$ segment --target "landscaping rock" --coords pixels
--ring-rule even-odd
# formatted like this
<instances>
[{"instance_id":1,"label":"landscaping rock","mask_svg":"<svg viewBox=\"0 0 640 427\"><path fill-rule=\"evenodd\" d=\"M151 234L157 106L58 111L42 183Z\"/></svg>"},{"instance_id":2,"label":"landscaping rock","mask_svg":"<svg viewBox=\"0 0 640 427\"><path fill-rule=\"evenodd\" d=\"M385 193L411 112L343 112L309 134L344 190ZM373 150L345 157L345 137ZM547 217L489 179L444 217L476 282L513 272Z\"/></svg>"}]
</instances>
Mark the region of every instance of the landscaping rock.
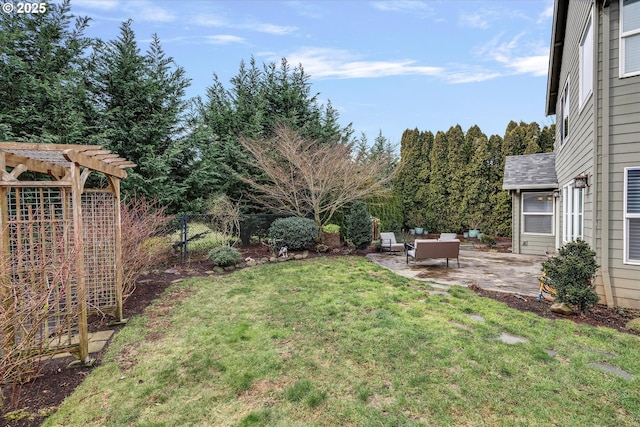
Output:
<instances>
[{"instance_id":1,"label":"landscaping rock","mask_svg":"<svg viewBox=\"0 0 640 427\"><path fill-rule=\"evenodd\" d=\"M296 260L302 260L304 258L302 254L295 254L293 258Z\"/></svg>"},{"instance_id":2,"label":"landscaping rock","mask_svg":"<svg viewBox=\"0 0 640 427\"><path fill-rule=\"evenodd\" d=\"M309 254L309 252L310 251L307 250L303 251L302 256L303 260L304 259L308 258Z\"/></svg>"},{"instance_id":3,"label":"landscaping rock","mask_svg":"<svg viewBox=\"0 0 640 427\"><path fill-rule=\"evenodd\" d=\"M270 257L269 260L269 262L276 262L277 260L277 258L275 257Z\"/></svg>"},{"instance_id":4,"label":"landscaping rock","mask_svg":"<svg viewBox=\"0 0 640 427\"><path fill-rule=\"evenodd\" d=\"M256 266L258 262L256 260L252 259L249 260L245 262L247 267L252 267Z\"/></svg>"},{"instance_id":5,"label":"landscaping rock","mask_svg":"<svg viewBox=\"0 0 640 427\"><path fill-rule=\"evenodd\" d=\"M324 244L320 244L316 246L316 248L317 252L321 253L325 253L329 251L330 247Z\"/></svg>"},{"instance_id":6,"label":"landscaping rock","mask_svg":"<svg viewBox=\"0 0 640 427\"><path fill-rule=\"evenodd\" d=\"M223 273L224 271L225 270L221 267L217 266L213 268L214 272L219 273Z\"/></svg>"},{"instance_id":7,"label":"landscaping rock","mask_svg":"<svg viewBox=\"0 0 640 427\"><path fill-rule=\"evenodd\" d=\"M626 323L625 327L630 330L637 332L640 332L640 318L635 318Z\"/></svg>"},{"instance_id":8,"label":"landscaping rock","mask_svg":"<svg viewBox=\"0 0 640 427\"><path fill-rule=\"evenodd\" d=\"M568 304L564 303L555 303L551 305L550 310L555 313L566 315L570 315L575 314L573 310Z\"/></svg>"}]
</instances>

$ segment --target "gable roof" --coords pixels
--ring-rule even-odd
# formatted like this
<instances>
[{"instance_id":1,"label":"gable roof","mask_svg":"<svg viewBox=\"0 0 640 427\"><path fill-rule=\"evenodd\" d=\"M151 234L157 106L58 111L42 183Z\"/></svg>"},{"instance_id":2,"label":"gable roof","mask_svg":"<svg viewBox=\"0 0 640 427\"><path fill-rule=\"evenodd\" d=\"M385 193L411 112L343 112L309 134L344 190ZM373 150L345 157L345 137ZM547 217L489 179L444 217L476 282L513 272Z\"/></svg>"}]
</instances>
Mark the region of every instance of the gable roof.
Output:
<instances>
[{"instance_id":1,"label":"gable roof","mask_svg":"<svg viewBox=\"0 0 640 427\"><path fill-rule=\"evenodd\" d=\"M541 189L558 188L558 182L555 169L555 153L541 153L537 154L532 154L506 157L503 183L502 189L507 190L532 189Z\"/></svg>"},{"instance_id":2,"label":"gable roof","mask_svg":"<svg viewBox=\"0 0 640 427\"><path fill-rule=\"evenodd\" d=\"M550 50L548 74L546 101L546 115L552 115L556 114L556 106L559 89L560 79L560 71L562 60L568 8L569 4L569 0L555 0L554 5L554 10L552 28L551 46Z\"/></svg>"}]
</instances>

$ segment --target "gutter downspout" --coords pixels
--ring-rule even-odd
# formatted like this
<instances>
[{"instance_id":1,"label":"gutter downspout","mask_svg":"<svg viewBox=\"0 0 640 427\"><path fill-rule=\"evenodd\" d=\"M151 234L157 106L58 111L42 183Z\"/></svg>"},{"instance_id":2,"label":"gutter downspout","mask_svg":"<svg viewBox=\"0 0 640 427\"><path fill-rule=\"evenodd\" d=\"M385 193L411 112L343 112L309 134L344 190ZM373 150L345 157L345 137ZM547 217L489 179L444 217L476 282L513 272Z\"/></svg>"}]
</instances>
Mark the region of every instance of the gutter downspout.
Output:
<instances>
[{"instance_id":1,"label":"gutter downspout","mask_svg":"<svg viewBox=\"0 0 640 427\"><path fill-rule=\"evenodd\" d=\"M601 166L601 228L600 232L601 242L601 273L605 296L605 301L608 307L613 308L614 304L609 267L610 258L609 221L610 198L609 194L610 182L610 69L609 65L610 59L610 19L608 2L604 1L602 9L602 22L603 26L602 47L602 71L602 130L601 145L602 149ZM596 185L594 185L595 194L593 204L594 220L594 244L597 231L597 216L598 212L597 203L598 190ZM597 119L595 124L594 183L597 184L597 150L598 146L597 127ZM594 79L594 83L597 91L598 79ZM597 105L594 101L596 118L597 116ZM598 99L596 90L594 100Z\"/></svg>"}]
</instances>

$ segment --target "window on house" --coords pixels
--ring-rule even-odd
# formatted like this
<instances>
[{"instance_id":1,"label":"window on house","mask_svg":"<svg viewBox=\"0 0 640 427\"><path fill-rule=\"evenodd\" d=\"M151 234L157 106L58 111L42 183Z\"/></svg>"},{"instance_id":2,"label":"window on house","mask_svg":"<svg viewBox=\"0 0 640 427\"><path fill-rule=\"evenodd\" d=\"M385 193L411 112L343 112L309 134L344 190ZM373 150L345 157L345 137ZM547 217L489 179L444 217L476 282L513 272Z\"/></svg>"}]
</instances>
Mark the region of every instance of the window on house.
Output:
<instances>
[{"instance_id":1,"label":"window on house","mask_svg":"<svg viewBox=\"0 0 640 427\"><path fill-rule=\"evenodd\" d=\"M522 229L523 233L540 234L553 234L553 219L554 207L553 196L551 192L537 192L533 193L522 193Z\"/></svg>"},{"instance_id":2,"label":"window on house","mask_svg":"<svg viewBox=\"0 0 640 427\"><path fill-rule=\"evenodd\" d=\"M561 114L562 120L560 124L560 141L561 145L565 143L568 138L569 134L569 110L570 106L569 101L569 82L567 82L561 96L560 104L561 110Z\"/></svg>"},{"instance_id":3,"label":"window on house","mask_svg":"<svg viewBox=\"0 0 640 427\"><path fill-rule=\"evenodd\" d=\"M572 183L563 188L563 242L565 243L583 238L583 224L584 202L584 188L574 188Z\"/></svg>"},{"instance_id":4,"label":"window on house","mask_svg":"<svg viewBox=\"0 0 640 427\"><path fill-rule=\"evenodd\" d=\"M580 106L582 107L592 92L593 80L593 34L592 15L590 15L583 35L580 44L579 54L580 58L580 74L579 84L580 86Z\"/></svg>"},{"instance_id":5,"label":"window on house","mask_svg":"<svg viewBox=\"0 0 640 427\"><path fill-rule=\"evenodd\" d=\"M620 76L625 77L640 74L640 0L623 0L620 15Z\"/></svg>"},{"instance_id":6,"label":"window on house","mask_svg":"<svg viewBox=\"0 0 640 427\"><path fill-rule=\"evenodd\" d=\"M624 200L625 230L625 262L632 263L640 263L640 168L627 168L625 171L625 196Z\"/></svg>"}]
</instances>

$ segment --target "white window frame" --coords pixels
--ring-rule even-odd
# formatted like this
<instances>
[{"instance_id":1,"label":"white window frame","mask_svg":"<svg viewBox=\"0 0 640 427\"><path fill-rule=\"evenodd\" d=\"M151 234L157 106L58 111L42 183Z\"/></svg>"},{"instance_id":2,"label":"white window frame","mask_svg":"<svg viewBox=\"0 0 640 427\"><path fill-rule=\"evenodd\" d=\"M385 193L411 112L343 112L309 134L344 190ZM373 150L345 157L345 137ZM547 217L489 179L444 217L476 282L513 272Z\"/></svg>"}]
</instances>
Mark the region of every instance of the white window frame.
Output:
<instances>
[{"instance_id":1,"label":"white window frame","mask_svg":"<svg viewBox=\"0 0 640 427\"><path fill-rule=\"evenodd\" d=\"M583 239L584 229L584 188L575 188L573 182L563 187L562 202L563 200L563 243L567 243L579 239Z\"/></svg>"},{"instance_id":2,"label":"white window frame","mask_svg":"<svg viewBox=\"0 0 640 427\"><path fill-rule=\"evenodd\" d=\"M561 94L560 101L560 139L559 137L561 147L568 141L570 133L569 134L570 128L570 95L570 83L568 78L565 86Z\"/></svg>"},{"instance_id":3,"label":"white window frame","mask_svg":"<svg viewBox=\"0 0 640 427\"><path fill-rule=\"evenodd\" d=\"M631 29L627 31L624 31L624 10L625 12L624 0L620 0L620 14L619 45L620 49L619 62L619 76L622 78L633 76L640 75L640 68L629 72L626 72L625 65L627 41L633 37L637 37L640 38L640 25L636 28ZM639 51L637 55L640 55Z\"/></svg>"},{"instance_id":4,"label":"white window frame","mask_svg":"<svg viewBox=\"0 0 640 427\"><path fill-rule=\"evenodd\" d=\"M640 265L640 259L630 259L629 248L630 241L629 230L629 221L632 219L640 219L640 213L628 213L628 177L630 171L640 171L640 166L638 167L628 167L624 169L624 205L623 209L624 223L624 231L623 235L624 243L624 263L627 264Z\"/></svg>"},{"instance_id":5,"label":"white window frame","mask_svg":"<svg viewBox=\"0 0 640 427\"><path fill-rule=\"evenodd\" d=\"M550 204L552 208L551 212L525 212L525 207L524 196L541 196L548 199L550 197L553 202L553 192L549 191L541 191L539 192L525 192L521 193L521 231L523 235L536 235L551 236L555 235L555 203ZM525 220L527 216L551 216L551 229L549 233L529 232L525 230Z\"/></svg>"},{"instance_id":6,"label":"white window frame","mask_svg":"<svg viewBox=\"0 0 640 427\"><path fill-rule=\"evenodd\" d=\"M594 48L593 9L590 13L581 38L579 48L579 106L581 110L592 94L593 90L594 64Z\"/></svg>"}]
</instances>

